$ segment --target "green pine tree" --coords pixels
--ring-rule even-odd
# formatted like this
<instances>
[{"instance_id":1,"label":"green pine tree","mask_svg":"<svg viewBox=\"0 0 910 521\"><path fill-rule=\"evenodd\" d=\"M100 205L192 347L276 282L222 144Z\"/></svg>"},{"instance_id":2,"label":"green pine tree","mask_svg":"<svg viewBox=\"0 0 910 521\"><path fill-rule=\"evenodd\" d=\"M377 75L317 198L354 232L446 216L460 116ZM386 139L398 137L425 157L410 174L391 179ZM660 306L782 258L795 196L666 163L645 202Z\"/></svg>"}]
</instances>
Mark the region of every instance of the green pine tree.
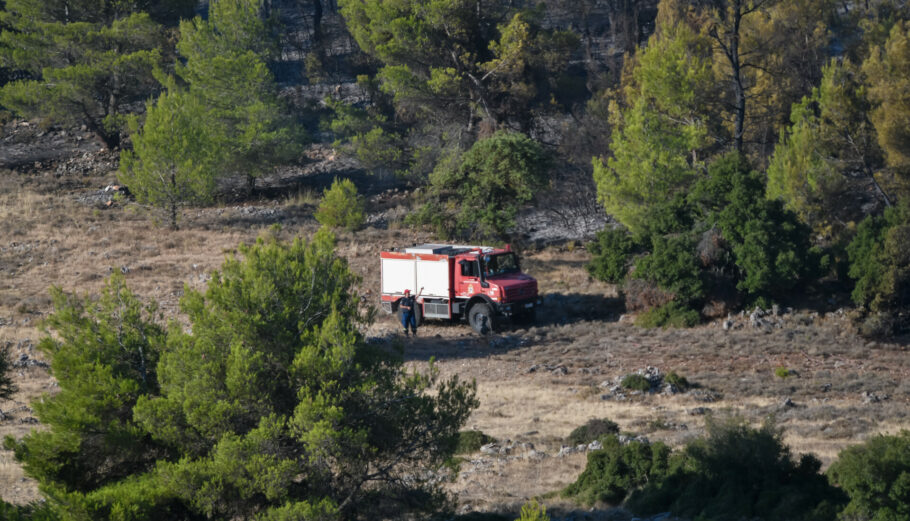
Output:
<instances>
[{"instance_id":1,"label":"green pine tree","mask_svg":"<svg viewBox=\"0 0 910 521\"><path fill-rule=\"evenodd\" d=\"M222 129L209 116L210 110L194 95L173 85L154 102L148 102L144 126L139 130L137 117L130 122L134 129L133 150L122 153L118 178L131 189L140 203L148 204L165 210L170 228L178 228L178 210L181 206L210 201L214 194L218 164L224 154L221 149L226 143Z\"/></svg>"},{"instance_id":2,"label":"green pine tree","mask_svg":"<svg viewBox=\"0 0 910 521\"><path fill-rule=\"evenodd\" d=\"M98 303L82 304L55 292L58 307L51 324L57 336L42 341L62 390L35 407L48 430L34 433L19 442L7 441L64 518L129 520L262 519L382 519L439 512L451 505L438 477L455 447L458 431L477 404L474 385L439 379L438 371L406 372L399 354L367 343L359 331L373 316L362 308L355 287L360 281L334 252L334 237L323 229L309 241L299 239L289 244L266 239L240 249L243 259L228 258L203 293L187 289L180 305L189 327L174 321L164 334L115 276Z\"/></svg>"},{"instance_id":3,"label":"green pine tree","mask_svg":"<svg viewBox=\"0 0 910 521\"><path fill-rule=\"evenodd\" d=\"M143 2L116 0L8 0L0 21L7 29L0 34L0 57L4 66L29 72L34 79L11 82L0 89L0 104L27 117L39 117L66 125L83 124L110 148L118 147L125 125L125 115L135 103L143 101L161 88L153 74L156 69L166 69L173 51L161 22L173 23L175 17L185 13L196 4L191 0L147 1ZM144 11L148 7L158 16L157 21Z\"/></svg>"},{"instance_id":4,"label":"green pine tree","mask_svg":"<svg viewBox=\"0 0 910 521\"><path fill-rule=\"evenodd\" d=\"M255 180L278 164L298 158L305 135L278 96L277 86L267 64L278 55L278 43L274 20L262 18L263 0L212 0L207 19L198 17L180 23L180 39L176 48L186 63L177 66L176 74L189 85L189 92L209 108L208 117L211 123L224 131L225 146L218 161L222 175L233 174L245 178L250 192L254 187Z\"/></svg>"}]
</instances>

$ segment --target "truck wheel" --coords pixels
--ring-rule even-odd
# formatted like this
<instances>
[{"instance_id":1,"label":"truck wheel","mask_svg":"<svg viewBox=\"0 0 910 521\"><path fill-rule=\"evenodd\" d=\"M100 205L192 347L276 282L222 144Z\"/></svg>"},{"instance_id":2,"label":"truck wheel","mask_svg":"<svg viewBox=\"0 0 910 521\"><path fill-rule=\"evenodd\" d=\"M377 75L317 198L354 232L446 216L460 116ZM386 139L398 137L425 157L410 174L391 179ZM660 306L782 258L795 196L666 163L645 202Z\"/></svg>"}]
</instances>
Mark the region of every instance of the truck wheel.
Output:
<instances>
[{"instance_id":1,"label":"truck wheel","mask_svg":"<svg viewBox=\"0 0 910 521\"><path fill-rule=\"evenodd\" d=\"M492 333L495 328L495 317L489 305L482 303L478 303L471 307L468 316L469 323L474 331L480 334L484 335Z\"/></svg>"}]
</instances>

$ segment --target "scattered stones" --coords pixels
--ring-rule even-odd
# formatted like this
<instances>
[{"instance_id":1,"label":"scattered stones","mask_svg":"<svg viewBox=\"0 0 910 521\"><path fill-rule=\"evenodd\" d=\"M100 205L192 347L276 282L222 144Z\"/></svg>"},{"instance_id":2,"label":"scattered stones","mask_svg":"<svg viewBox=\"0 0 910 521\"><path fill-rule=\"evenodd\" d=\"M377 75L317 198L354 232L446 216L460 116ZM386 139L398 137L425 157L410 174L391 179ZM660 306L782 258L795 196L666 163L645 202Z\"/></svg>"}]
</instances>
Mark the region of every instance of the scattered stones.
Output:
<instances>
[{"instance_id":1,"label":"scattered stones","mask_svg":"<svg viewBox=\"0 0 910 521\"><path fill-rule=\"evenodd\" d=\"M49 364L43 361L30 358L27 353L21 353L18 359L11 365L15 368L40 367L45 369L49 368Z\"/></svg>"},{"instance_id":2,"label":"scattered stones","mask_svg":"<svg viewBox=\"0 0 910 521\"><path fill-rule=\"evenodd\" d=\"M791 408L796 407L796 405L789 396L782 401L781 406L783 408Z\"/></svg>"},{"instance_id":3,"label":"scattered stones","mask_svg":"<svg viewBox=\"0 0 910 521\"><path fill-rule=\"evenodd\" d=\"M686 412L692 416L699 416L708 414L712 412L712 409L705 407L696 407L691 409Z\"/></svg>"},{"instance_id":4,"label":"scattered stones","mask_svg":"<svg viewBox=\"0 0 910 521\"><path fill-rule=\"evenodd\" d=\"M862 393L863 403L867 404L876 403L885 400L889 399L888 395L880 395L876 393L869 391L865 391Z\"/></svg>"},{"instance_id":5,"label":"scattered stones","mask_svg":"<svg viewBox=\"0 0 910 521\"><path fill-rule=\"evenodd\" d=\"M602 444L599 440L595 440L593 441L587 445L587 450L589 451L600 450L604 449Z\"/></svg>"}]
</instances>

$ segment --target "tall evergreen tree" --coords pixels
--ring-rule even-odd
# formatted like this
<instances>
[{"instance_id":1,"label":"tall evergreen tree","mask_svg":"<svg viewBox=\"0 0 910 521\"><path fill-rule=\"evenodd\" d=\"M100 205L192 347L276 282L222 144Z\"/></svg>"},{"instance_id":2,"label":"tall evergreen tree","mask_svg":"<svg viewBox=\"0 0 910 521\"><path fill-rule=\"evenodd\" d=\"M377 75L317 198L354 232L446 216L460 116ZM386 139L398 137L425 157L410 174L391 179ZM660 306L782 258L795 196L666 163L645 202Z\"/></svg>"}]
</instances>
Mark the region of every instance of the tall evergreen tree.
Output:
<instances>
[{"instance_id":1,"label":"tall evergreen tree","mask_svg":"<svg viewBox=\"0 0 910 521\"><path fill-rule=\"evenodd\" d=\"M874 129L869 119L870 106L860 69L846 60L842 63L832 61L824 70L822 82L811 94L792 107L792 126L781 138L768 167L768 197L782 199L788 207L819 232L836 233L850 221L858 222L863 216L863 208L869 201L866 188L871 187L873 199L883 205L890 205L891 201L876 179L876 174L882 166L882 153L876 142Z\"/></svg>"},{"instance_id":2,"label":"tall evergreen tree","mask_svg":"<svg viewBox=\"0 0 910 521\"><path fill-rule=\"evenodd\" d=\"M454 449L457 432L477 405L474 386L439 378L438 371L407 372L395 351L366 343L358 327L371 318L354 291L358 279L334 252L334 237L323 229L311 239L286 244L270 239L240 249L243 259L228 258L203 293L188 290L180 303L190 327L174 322L164 334L122 285L122 277L114 277L97 304L83 304L55 292L58 308L50 323L58 336L42 341L62 391L35 406L48 431L35 432L19 442L8 440L29 474L36 477L55 508L68 519L106 519L137 521L151 519L204 519L323 520L384 519L436 512L450 505L437 473Z\"/></svg>"},{"instance_id":3,"label":"tall evergreen tree","mask_svg":"<svg viewBox=\"0 0 910 521\"><path fill-rule=\"evenodd\" d=\"M125 126L125 115L133 104L143 101L161 87L152 75L154 70L167 68L172 51L162 23L174 23L176 18L189 12L195 4L193 0L137 1L109 0L9 0L0 16L0 23L9 28L0 33L0 58L5 66L26 71L38 79L14 81L0 89L0 104L28 117L40 117L64 124L84 124L110 148L118 146ZM158 18L151 17L144 9L151 9Z\"/></svg>"},{"instance_id":4,"label":"tall evergreen tree","mask_svg":"<svg viewBox=\"0 0 910 521\"><path fill-rule=\"evenodd\" d=\"M635 233L642 231L642 225L651 209L682 192L697 179L697 167L705 160L698 155L712 144L712 132L716 124L711 121L707 104L714 85L710 65L710 43L705 37L694 32L687 24L662 17L663 23L658 33L652 36L647 47L637 56L631 71L631 80L625 88L625 105L611 103L611 118L614 128L610 149L611 157L594 159L594 175L599 197L609 214ZM673 16L665 10L663 16Z\"/></svg>"},{"instance_id":5,"label":"tall evergreen tree","mask_svg":"<svg viewBox=\"0 0 910 521\"><path fill-rule=\"evenodd\" d=\"M278 96L278 89L268 65L277 55L279 49L274 19L263 19L263 0L213 0L210 5L208 18L197 17L181 23L177 50L186 61L178 66L176 72L189 86L189 93L200 100L209 110L208 116L212 124L223 130L226 144L218 161L222 173L244 176L251 191L257 177L267 172L275 165L296 159L300 152L304 134Z\"/></svg>"}]
</instances>

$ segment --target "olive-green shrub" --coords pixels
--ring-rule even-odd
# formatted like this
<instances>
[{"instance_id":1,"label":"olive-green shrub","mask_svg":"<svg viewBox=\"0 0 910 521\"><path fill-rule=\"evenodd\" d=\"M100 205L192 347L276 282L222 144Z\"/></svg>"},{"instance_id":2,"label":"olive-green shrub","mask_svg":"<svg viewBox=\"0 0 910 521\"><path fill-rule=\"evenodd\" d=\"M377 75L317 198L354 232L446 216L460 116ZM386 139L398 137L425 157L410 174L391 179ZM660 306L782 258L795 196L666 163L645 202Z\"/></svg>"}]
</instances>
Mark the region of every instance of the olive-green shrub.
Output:
<instances>
[{"instance_id":1,"label":"olive-green shrub","mask_svg":"<svg viewBox=\"0 0 910 521\"><path fill-rule=\"evenodd\" d=\"M566 439L566 443L571 446L576 446L582 444L587 444L599 439L606 435L617 434L619 431L619 426L614 422L608 419L591 419L584 424L574 429Z\"/></svg>"},{"instance_id":2,"label":"olive-green shrub","mask_svg":"<svg viewBox=\"0 0 910 521\"><path fill-rule=\"evenodd\" d=\"M873 521L893 521L910 519L910 431L902 431L899 435L877 436L862 444L853 446L843 450L827 472L830 481L848 494L850 501L842 514L844 519L861 519Z\"/></svg>"},{"instance_id":3,"label":"olive-green shrub","mask_svg":"<svg viewBox=\"0 0 910 521\"><path fill-rule=\"evenodd\" d=\"M340 179L336 178L330 187L324 191L324 197L314 216L320 224L333 228L342 228L352 231L364 225L364 203L362 197L358 194L356 186L350 179Z\"/></svg>"}]
</instances>

